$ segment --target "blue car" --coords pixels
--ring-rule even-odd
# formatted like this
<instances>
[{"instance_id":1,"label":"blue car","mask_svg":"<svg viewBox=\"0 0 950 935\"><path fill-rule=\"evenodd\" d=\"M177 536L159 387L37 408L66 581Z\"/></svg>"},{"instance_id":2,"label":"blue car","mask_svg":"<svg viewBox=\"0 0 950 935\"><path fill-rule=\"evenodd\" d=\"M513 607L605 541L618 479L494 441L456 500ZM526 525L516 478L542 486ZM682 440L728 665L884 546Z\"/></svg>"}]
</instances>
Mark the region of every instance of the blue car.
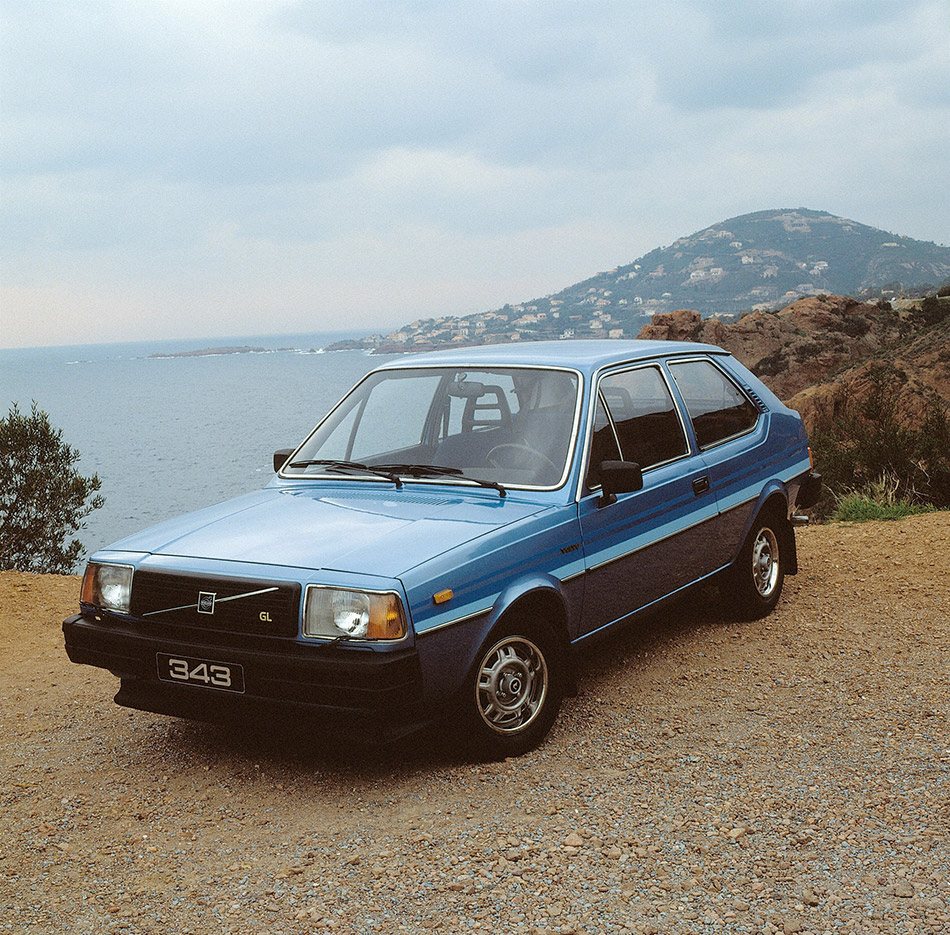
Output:
<instances>
[{"instance_id":1,"label":"blue car","mask_svg":"<svg viewBox=\"0 0 950 935\"><path fill-rule=\"evenodd\" d=\"M717 347L683 342L613 341L545 342L466 348L393 360L364 377L296 448L275 452L273 480L262 490L182 516L121 540L93 555L84 574L79 613L63 622L69 659L107 669L122 681L115 702L142 710L205 720L260 719L282 724L302 720L348 738L391 740L440 721L485 757L520 755L544 739L573 684L572 661L587 641L652 609L695 584L715 579L738 616L755 619L776 607L785 575L797 572L794 527L821 492L802 421L736 360Z\"/></svg>"}]
</instances>

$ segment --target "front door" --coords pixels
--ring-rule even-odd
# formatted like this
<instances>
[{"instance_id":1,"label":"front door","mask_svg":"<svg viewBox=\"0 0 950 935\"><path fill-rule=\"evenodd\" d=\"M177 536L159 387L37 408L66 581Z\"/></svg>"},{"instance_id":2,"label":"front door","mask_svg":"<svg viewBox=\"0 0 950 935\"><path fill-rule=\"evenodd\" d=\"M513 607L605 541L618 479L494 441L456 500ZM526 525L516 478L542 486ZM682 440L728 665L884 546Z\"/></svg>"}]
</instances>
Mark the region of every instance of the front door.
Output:
<instances>
[{"instance_id":1,"label":"front door","mask_svg":"<svg viewBox=\"0 0 950 935\"><path fill-rule=\"evenodd\" d=\"M647 365L605 375L599 384L586 490L579 509L587 569L582 633L589 633L615 622L712 572L718 510L703 457L692 450L665 377L659 365ZM618 496L616 503L602 505L596 466L611 458L639 463L643 472L643 489Z\"/></svg>"}]
</instances>

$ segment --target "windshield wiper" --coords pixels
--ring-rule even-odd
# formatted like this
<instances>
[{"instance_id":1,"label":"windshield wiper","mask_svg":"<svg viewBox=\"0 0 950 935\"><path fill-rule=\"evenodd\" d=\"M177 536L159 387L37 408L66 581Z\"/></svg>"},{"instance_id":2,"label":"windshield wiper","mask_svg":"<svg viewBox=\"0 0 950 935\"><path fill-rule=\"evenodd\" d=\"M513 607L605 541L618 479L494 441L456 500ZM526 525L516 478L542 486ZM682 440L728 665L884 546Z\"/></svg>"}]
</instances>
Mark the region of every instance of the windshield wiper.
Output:
<instances>
[{"instance_id":1,"label":"windshield wiper","mask_svg":"<svg viewBox=\"0 0 950 935\"><path fill-rule=\"evenodd\" d=\"M310 459L308 460L291 462L288 466L292 468L301 468L318 465L323 466L330 472L347 474L354 471L367 473L382 477L393 483L398 490L403 484L397 474L387 469L387 466L371 466L358 462L342 460L320 459Z\"/></svg>"},{"instance_id":2,"label":"windshield wiper","mask_svg":"<svg viewBox=\"0 0 950 935\"><path fill-rule=\"evenodd\" d=\"M461 469L446 466L409 463L393 463L374 466L378 469L417 478L447 476L462 478L480 486L498 491L502 498L508 494L505 489L500 483L467 476Z\"/></svg>"}]
</instances>

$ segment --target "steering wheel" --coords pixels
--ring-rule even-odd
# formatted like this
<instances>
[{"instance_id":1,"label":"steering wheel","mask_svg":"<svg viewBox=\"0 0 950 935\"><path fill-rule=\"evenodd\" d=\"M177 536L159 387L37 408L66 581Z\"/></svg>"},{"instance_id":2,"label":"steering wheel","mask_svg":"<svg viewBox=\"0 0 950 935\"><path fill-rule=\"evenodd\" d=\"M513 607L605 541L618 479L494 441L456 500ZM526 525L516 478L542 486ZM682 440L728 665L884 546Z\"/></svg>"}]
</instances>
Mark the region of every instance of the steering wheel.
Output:
<instances>
[{"instance_id":1,"label":"steering wheel","mask_svg":"<svg viewBox=\"0 0 950 935\"><path fill-rule=\"evenodd\" d=\"M556 474L559 470L557 465L547 456L542 452L525 444L517 443L504 443L496 446L490 450L485 458L492 467L501 468L507 466L499 463L495 458L496 454L506 451L516 452L529 456L534 459L539 459L551 467ZM509 467L517 467L517 464L513 465L507 465Z\"/></svg>"}]
</instances>

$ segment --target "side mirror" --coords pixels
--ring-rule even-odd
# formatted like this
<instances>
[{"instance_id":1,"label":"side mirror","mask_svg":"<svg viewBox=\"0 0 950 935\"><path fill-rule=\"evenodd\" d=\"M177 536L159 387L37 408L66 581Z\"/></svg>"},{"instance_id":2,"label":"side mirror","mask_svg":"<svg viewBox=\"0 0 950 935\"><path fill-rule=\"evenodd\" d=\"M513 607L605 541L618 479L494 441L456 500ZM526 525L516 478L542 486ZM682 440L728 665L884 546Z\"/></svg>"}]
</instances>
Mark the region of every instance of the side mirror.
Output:
<instances>
[{"instance_id":1,"label":"side mirror","mask_svg":"<svg viewBox=\"0 0 950 935\"><path fill-rule=\"evenodd\" d=\"M624 461L604 461L600 463L598 471L603 493L599 505L603 507L616 502L617 494L637 491L643 488L642 472L639 463Z\"/></svg>"},{"instance_id":2,"label":"side mirror","mask_svg":"<svg viewBox=\"0 0 950 935\"><path fill-rule=\"evenodd\" d=\"M273 464L275 473L280 471L295 449L288 448L275 451L273 457Z\"/></svg>"}]
</instances>

